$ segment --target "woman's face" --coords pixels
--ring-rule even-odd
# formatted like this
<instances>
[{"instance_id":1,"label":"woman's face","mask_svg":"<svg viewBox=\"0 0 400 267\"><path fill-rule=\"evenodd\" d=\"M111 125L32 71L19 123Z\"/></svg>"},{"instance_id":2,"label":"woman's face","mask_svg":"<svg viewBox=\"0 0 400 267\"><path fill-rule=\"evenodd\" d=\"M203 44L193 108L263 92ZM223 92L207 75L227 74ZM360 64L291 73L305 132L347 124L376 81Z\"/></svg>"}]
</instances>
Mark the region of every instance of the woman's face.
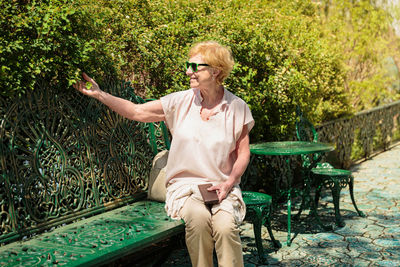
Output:
<instances>
[{"instance_id":1,"label":"woman's face","mask_svg":"<svg viewBox=\"0 0 400 267\"><path fill-rule=\"evenodd\" d=\"M204 88L208 88L212 85L213 87L216 83L214 78L213 80L213 69L209 66L198 66L196 72L193 71L192 67L187 68L186 73L190 78L190 87L193 88L203 89ZM202 58L201 53L190 58L189 61L190 63L205 64L205 63Z\"/></svg>"}]
</instances>

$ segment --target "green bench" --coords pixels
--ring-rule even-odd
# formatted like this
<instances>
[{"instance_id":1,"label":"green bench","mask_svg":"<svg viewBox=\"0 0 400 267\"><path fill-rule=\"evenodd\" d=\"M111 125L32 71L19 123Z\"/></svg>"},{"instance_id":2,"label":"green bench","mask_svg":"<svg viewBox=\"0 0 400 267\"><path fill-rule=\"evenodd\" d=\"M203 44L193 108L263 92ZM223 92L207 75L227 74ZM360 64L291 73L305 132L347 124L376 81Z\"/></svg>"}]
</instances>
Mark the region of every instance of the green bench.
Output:
<instances>
[{"instance_id":1,"label":"green bench","mask_svg":"<svg viewBox=\"0 0 400 267\"><path fill-rule=\"evenodd\" d=\"M153 158L158 152L169 148L168 132L164 124L142 123L126 120L96 101L71 90L55 92L45 87L17 100L7 101L0 99L0 209L0 264L9 266L44 265L93 266L99 264L106 264L132 254L156 243L184 232L184 221L171 220L164 211L164 203L147 200L148 181ZM261 242L261 226L266 224L275 247L281 246L273 237L270 226L271 198L265 194L244 192L244 199L249 208L247 217L254 225L255 235L260 262L265 260ZM143 99L134 95L130 84L106 85L107 91L137 103L144 103Z\"/></svg>"},{"instance_id":2,"label":"green bench","mask_svg":"<svg viewBox=\"0 0 400 267\"><path fill-rule=\"evenodd\" d=\"M27 95L23 99L8 101L0 100L0 185L0 266L47 266L51 265L84 266L91 266L108 263L184 232L184 221L171 220L164 211L164 203L147 200L148 179L154 155L169 146L164 138L166 131L164 124L147 124L130 121L122 118L97 102L72 90L57 93L48 88L43 88ZM134 90L127 84L108 85L112 93L142 104L142 99L130 93Z\"/></svg>"}]
</instances>

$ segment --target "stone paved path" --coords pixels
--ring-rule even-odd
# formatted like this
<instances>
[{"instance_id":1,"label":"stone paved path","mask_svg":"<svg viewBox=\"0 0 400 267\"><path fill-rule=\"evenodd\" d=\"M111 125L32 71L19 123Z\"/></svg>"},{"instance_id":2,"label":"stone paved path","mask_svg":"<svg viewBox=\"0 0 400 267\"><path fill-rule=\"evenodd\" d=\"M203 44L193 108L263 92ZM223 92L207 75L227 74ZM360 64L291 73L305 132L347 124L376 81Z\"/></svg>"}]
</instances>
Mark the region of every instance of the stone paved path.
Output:
<instances>
[{"instance_id":1,"label":"stone paved path","mask_svg":"<svg viewBox=\"0 0 400 267\"><path fill-rule=\"evenodd\" d=\"M284 244L287 235L285 220L285 214L274 214L273 223L273 230L275 237L284 245L279 251L274 251L265 227L263 227L263 233L265 253L268 263L263 265L257 262L252 225L245 222L241 227L241 234L244 253L245 266L400 266L400 144L388 151L380 154L352 168L355 183L354 190L357 206L368 216L364 218L358 216L354 209L349 195L348 188L343 189L341 195L341 210L346 226L342 228L335 228L331 231L323 230L310 221L306 214L301 217L302 224L294 220L292 233L294 237L292 245L289 247ZM185 247L174 251L163 266L191 266L188 254ZM333 222L334 216L332 201L329 192L325 192L319 208L319 212L324 222Z\"/></svg>"}]
</instances>

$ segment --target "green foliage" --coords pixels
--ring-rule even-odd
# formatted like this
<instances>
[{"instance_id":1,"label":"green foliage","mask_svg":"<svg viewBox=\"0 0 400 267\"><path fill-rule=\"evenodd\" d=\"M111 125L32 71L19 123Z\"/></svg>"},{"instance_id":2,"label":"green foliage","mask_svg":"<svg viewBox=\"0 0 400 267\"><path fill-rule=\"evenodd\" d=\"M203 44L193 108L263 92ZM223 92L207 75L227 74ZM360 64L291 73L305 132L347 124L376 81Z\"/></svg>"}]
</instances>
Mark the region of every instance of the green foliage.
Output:
<instances>
[{"instance_id":1,"label":"green foliage","mask_svg":"<svg viewBox=\"0 0 400 267\"><path fill-rule=\"evenodd\" d=\"M399 99L399 91L392 90L392 85L397 76L395 75L388 75L388 69L387 60L392 57L400 59L400 52L398 48L399 42L399 38L395 36L390 28L393 18L383 7L384 1L379 1L381 6L377 6L376 1L364 0L356 1L340 0L330 1L326 0L321 5L321 19L324 24L325 36L337 50L342 52L346 73L345 92L350 98L355 111L359 111L381 105Z\"/></svg>"},{"instance_id":2,"label":"green foliage","mask_svg":"<svg viewBox=\"0 0 400 267\"><path fill-rule=\"evenodd\" d=\"M42 1L0 1L0 61L1 65L0 78L1 95L10 97L23 95L28 90L33 90L38 82L43 80L57 88L67 89L78 78L82 69L92 70L96 69L92 63L96 47L92 38L94 34L89 31L92 26L88 13L82 12L72 5L72 1L64 0L44 0Z\"/></svg>"},{"instance_id":3,"label":"green foliage","mask_svg":"<svg viewBox=\"0 0 400 267\"><path fill-rule=\"evenodd\" d=\"M274 1L268 0L195 0L191 1L143 0L64 0L44 1L13 1L1 4L1 33L0 46L2 67L0 81L3 95L21 94L24 90L33 88L38 78L43 78L64 88L75 81L81 71L85 71L99 81L117 77L131 82L141 97L156 98L172 92L187 89L188 83L183 67L189 47L195 42L214 39L231 48L236 62L232 74L226 81L226 86L249 104L257 123L252 133L252 141L288 139L294 136L295 105L300 105L305 113L316 123L348 115L354 111L397 97L386 91L387 80L384 75L381 59L382 55L389 55L386 47L390 20L385 12L366 0L358 1L337 0L333 1L289 0Z\"/></svg>"},{"instance_id":4,"label":"green foliage","mask_svg":"<svg viewBox=\"0 0 400 267\"><path fill-rule=\"evenodd\" d=\"M82 3L81 7L91 10L92 16L99 26L99 35L106 40L108 53L114 56L115 63L123 78L131 81L140 95L156 98L166 94L188 88L188 81L183 69L183 63L186 59L186 53L194 42L213 39L231 47L236 63L233 72L226 82L226 86L249 104L257 123L253 132L253 140L278 139L287 138L293 136L294 112L296 104L301 105L306 112L312 112L316 121L328 120L349 113L349 105L343 90L344 74L339 53L331 48L329 43L320 38L321 31L315 5L310 1L291 1L287 2L234 0L230 1L111 1L101 0Z\"/></svg>"}]
</instances>

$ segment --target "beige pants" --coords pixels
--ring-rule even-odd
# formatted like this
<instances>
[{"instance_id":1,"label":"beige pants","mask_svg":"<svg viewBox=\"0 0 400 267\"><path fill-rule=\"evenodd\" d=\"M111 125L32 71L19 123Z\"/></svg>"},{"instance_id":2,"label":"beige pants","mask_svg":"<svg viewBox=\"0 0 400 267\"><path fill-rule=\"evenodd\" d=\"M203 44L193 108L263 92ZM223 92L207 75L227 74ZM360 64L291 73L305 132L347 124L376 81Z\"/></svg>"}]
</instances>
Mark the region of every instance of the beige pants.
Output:
<instances>
[{"instance_id":1,"label":"beige pants","mask_svg":"<svg viewBox=\"0 0 400 267\"><path fill-rule=\"evenodd\" d=\"M180 216L184 219L186 226L186 244L193 267L213 267L213 251L215 246L219 267L238 267L243 266L243 259L241 243L239 233L239 229L231 214L222 210L213 215L210 212L203 202L197 200L189 197L180 211Z\"/></svg>"}]
</instances>

